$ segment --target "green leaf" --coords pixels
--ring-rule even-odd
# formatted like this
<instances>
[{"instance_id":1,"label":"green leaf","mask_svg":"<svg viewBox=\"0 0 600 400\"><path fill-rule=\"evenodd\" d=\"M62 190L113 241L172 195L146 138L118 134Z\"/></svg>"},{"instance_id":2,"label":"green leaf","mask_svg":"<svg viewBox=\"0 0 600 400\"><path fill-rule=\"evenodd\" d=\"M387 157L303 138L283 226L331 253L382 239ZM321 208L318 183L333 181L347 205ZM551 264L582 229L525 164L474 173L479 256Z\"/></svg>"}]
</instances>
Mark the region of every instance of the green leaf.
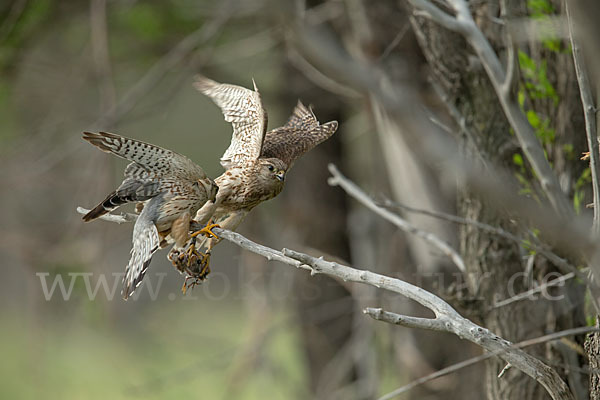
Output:
<instances>
[{"instance_id":1,"label":"green leaf","mask_svg":"<svg viewBox=\"0 0 600 400\"><path fill-rule=\"evenodd\" d=\"M530 110L526 112L527 118L532 127L537 128L540 126L540 121L538 115L532 110Z\"/></svg>"},{"instance_id":2,"label":"green leaf","mask_svg":"<svg viewBox=\"0 0 600 400\"><path fill-rule=\"evenodd\" d=\"M518 102L521 108L525 107L524 106L525 100L525 91L522 89L521 88L518 92Z\"/></svg>"},{"instance_id":3,"label":"green leaf","mask_svg":"<svg viewBox=\"0 0 600 400\"><path fill-rule=\"evenodd\" d=\"M523 159L521 155L517 153L516 152L513 156L513 163L518 166L522 167L524 166Z\"/></svg>"},{"instance_id":4,"label":"green leaf","mask_svg":"<svg viewBox=\"0 0 600 400\"><path fill-rule=\"evenodd\" d=\"M537 69L534 60L529 57L526 53L519 49L518 54L519 64L522 70L527 74L524 75L530 75L531 73Z\"/></svg>"},{"instance_id":5,"label":"green leaf","mask_svg":"<svg viewBox=\"0 0 600 400\"><path fill-rule=\"evenodd\" d=\"M593 315L588 315L587 317L586 315L586 320L587 326L592 327L594 327L596 324L596 317Z\"/></svg>"}]
</instances>

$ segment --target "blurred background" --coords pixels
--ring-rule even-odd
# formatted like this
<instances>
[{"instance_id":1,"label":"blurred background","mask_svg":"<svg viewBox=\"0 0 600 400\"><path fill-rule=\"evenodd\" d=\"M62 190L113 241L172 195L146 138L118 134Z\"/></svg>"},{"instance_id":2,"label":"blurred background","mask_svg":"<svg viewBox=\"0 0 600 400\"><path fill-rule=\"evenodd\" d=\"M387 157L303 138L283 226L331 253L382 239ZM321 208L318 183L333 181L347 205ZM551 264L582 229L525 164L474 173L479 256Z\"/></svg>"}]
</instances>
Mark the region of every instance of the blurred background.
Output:
<instances>
[{"instance_id":1,"label":"blurred background","mask_svg":"<svg viewBox=\"0 0 600 400\"><path fill-rule=\"evenodd\" d=\"M405 279L441 294L440 287L465 285L457 269L439 252L405 235L327 183L330 162L371 195L433 210L455 212L456 193L447 187L441 192L441 174L410 151L402 136L379 130L370 99L320 73L294 42L294 25L300 17L312 26L325 27L352 53L386 69L391 77L410 80L421 96L417 100L435 111L441 104L426 81L429 69L412 30L404 2L221 0L13 0L0 3L0 171L2 219L0 302L0 398L96 399L197 397L211 399L307 399L370 399L481 351L451 335L412 330L372 321L361 312L365 306L388 306L393 311L429 317L429 313L402 298L267 261L224 241L213 251L210 279L184 296L180 291L183 280L166 259L166 250L156 253L145 282L130 302L120 300L121 277L129 256L132 226L100 221L84 224L75 207L92 207L120 183L125 162L95 149L80 138L83 130L106 130L159 145L190 157L215 178L223 172L218 160L230 142L231 128L215 105L192 88L193 75L198 72L218 81L250 87L255 79L269 115L269 129L284 124L298 99L312 106L319 121L339 120L340 126L334 137L300 159L288 175L282 195L256 208L237 230L252 240L276 249L290 248ZM444 398L481 399L483 370L469 368L414 389L403 398L428 399ZM408 219L457 247L459 242L456 226L411 213ZM374 22L364 40L364 16Z\"/></svg>"}]
</instances>

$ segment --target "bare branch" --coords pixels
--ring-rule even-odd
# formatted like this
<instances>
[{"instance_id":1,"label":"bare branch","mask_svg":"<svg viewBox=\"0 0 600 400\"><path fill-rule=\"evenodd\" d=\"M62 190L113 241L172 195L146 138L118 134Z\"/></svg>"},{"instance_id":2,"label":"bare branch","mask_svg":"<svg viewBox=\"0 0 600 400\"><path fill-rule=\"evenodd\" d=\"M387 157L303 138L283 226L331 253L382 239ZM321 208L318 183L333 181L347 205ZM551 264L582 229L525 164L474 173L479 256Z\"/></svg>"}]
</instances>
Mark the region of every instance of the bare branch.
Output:
<instances>
[{"instance_id":1,"label":"bare branch","mask_svg":"<svg viewBox=\"0 0 600 400\"><path fill-rule=\"evenodd\" d=\"M380 308L374 308L368 307L363 310L363 313L377 320L407 327L412 328L440 331L445 331L447 330L442 321L437 319L413 317L385 311Z\"/></svg>"},{"instance_id":2,"label":"bare branch","mask_svg":"<svg viewBox=\"0 0 600 400\"><path fill-rule=\"evenodd\" d=\"M520 350L512 347L511 343L499 337L488 330L475 324L469 320L462 317L447 303L435 295L409 283L365 270L359 270L333 262L327 261L283 248L283 254L300 261L311 266L315 273L320 273L340 278L346 281L364 283L395 292L418 302L431 310L436 316L435 320L440 322L429 324L436 328L443 326L445 331L455 334L462 338L470 341L498 355L504 360L536 380L544 386L553 399L573 399L572 395L556 371L539 360ZM425 327L425 322L420 319L411 318L414 327ZM396 320L404 322L408 321L405 316L399 316ZM217 234L222 235L220 230Z\"/></svg>"},{"instance_id":3,"label":"bare branch","mask_svg":"<svg viewBox=\"0 0 600 400\"><path fill-rule=\"evenodd\" d=\"M596 234L600 233L600 168L598 134L596 124L596 109L592 92L591 85L581 52L581 49L575 37L573 22L570 13L568 1L565 1L565 8L568 21L569 33L569 37L571 45L576 75L579 86L581 99L585 120L586 134L590 157L590 166L592 181L594 209L594 220L593 229Z\"/></svg>"},{"instance_id":4,"label":"bare branch","mask_svg":"<svg viewBox=\"0 0 600 400\"><path fill-rule=\"evenodd\" d=\"M329 185L334 186L340 186L346 193L377 214L395 225L404 231L415 235L426 241L438 249L444 254L449 257L461 272L466 272L466 268L462 258L450 245L431 233L422 230L414 226L398 215L384 208L379 206L365 193L355 184L341 174L335 165L329 164L328 168L333 176L328 181Z\"/></svg>"}]
</instances>

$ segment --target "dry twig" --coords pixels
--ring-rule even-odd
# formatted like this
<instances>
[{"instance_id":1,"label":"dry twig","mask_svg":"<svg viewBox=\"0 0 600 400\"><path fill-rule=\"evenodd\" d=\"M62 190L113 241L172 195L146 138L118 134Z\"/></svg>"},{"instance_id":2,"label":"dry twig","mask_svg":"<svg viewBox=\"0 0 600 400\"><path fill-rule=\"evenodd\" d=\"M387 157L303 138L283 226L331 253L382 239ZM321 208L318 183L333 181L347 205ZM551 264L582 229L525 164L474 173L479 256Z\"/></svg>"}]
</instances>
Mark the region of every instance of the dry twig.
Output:
<instances>
[{"instance_id":1,"label":"dry twig","mask_svg":"<svg viewBox=\"0 0 600 400\"><path fill-rule=\"evenodd\" d=\"M438 249L444 254L449 257L461 272L466 272L466 268L462 257L447 243L433 234L422 230L414 226L398 215L378 205L365 193L355 184L341 174L335 165L329 164L328 168L332 176L327 183L332 186L340 186L347 194L355 199L372 211L395 225L402 230L415 235L426 241Z\"/></svg>"}]
</instances>

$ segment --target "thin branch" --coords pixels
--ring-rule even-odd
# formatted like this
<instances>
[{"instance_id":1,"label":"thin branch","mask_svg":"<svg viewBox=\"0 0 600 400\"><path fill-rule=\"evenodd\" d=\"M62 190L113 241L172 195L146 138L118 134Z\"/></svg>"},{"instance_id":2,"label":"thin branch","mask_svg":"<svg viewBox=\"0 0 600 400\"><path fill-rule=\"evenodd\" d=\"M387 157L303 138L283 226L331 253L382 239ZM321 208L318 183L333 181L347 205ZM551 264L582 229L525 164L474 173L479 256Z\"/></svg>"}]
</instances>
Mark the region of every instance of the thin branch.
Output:
<instances>
[{"instance_id":1,"label":"thin branch","mask_svg":"<svg viewBox=\"0 0 600 400\"><path fill-rule=\"evenodd\" d=\"M487 39L474 21L469 10L468 5L464 0L447 0L456 13L456 18L440 10L427 0L406 0L419 10L425 11L425 16L448 29L462 34L475 51L483 65L492 84L509 123L513 129L523 151L539 179L542 187L556 212L563 216L568 216L573 213L570 206L548 161L532 127L509 91L503 90L506 79L506 74L496 54Z\"/></svg>"},{"instance_id":2,"label":"thin branch","mask_svg":"<svg viewBox=\"0 0 600 400\"><path fill-rule=\"evenodd\" d=\"M507 45L506 76L501 86L503 96L510 96L513 86L516 74L518 70L516 51L512 34L507 25L505 24L505 33ZM501 6L501 17L504 22L507 20L507 7L506 0L501 0L500 4Z\"/></svg>"},{"instance_id":3,"label":"thin branch","mask_svg":"<svg viewBox=\"0 0 600 400\"><path fill-rule=\"evenodd\" d=\"M415 301L431 310L435 316L436 323L430 322L428 326L443 327L445 332L453 333L463 339L469 340L491 352L496 352L498 356L537 381L544 386L553 399L573 399L572 395L556 371L534 357L518 349L512 347L511 343L503 339L484 328L463 317L449 304L434 294L402 280L336 263L284 248L282 252L253 242L238 233L214 227L213 232L223 239L227 240L245 249L260 255L271 261L275 260L292 266L310 271L311 275L322 274L346 281L370 285L375 287L394 292ZM415 327L419 326L419 319L411 318L411 322ZM126 216L118 216L117 220L122 221L129 218ZM424 321L420 321L420 327L428 329ZM85 213L86 209L78 207L78 212ZM199 229L201 226L193 225L190 229Z\"/></svg>"},{"instance_id":4,"label":"thin branch","mask_svg":"<svg viewBox=\"0 0 600 400\"><path fill-rule=\"evenodd\" d=\"M471 225L483 231L491 233L505 238L523 246L524 239L517 236L501 228L480 222L475 220L441 212L421 209L408 206L386 199L381 203L375 202L378 206L389 208L396 208L403 209L410 212L417 213L459 224L467 225ZM559 268L563 273L568 274L573 273L579 278L587 282L588 278L585 274L566 260L547 248L545 244L539 243L535 240L531 240L528 244L528 247L543 256Z\"/></svg>"},{"instance_id":5,"label":"thin branch","mask_svg":"<svg viewBox=\"0 0 600 400\"><path fill-rule=\"evenodd\" d=\"M379 206L364 192L355 184L341 174L335 165L329 164L328 169L333 176L328 180L329 185L334 186L339 186L350 196L354 198L366 207L385 219L392 223L402 230L421 238L440 250L444 254L449 257L462 273L466 272L466 268L462 258L450 245L431 233L422 230L414 226L398 215L384 208Z\"/></svg>"},{"instance_id":6,"label":"thin branch","mask_svg":"<svg viewBox=\"0 0 600 400\"><path fill-rule=\"evenodd\" d=\"M548 288L554 286L561 285L568 280L573 278L577 275L572 272L565 275L559 277L536 287L525 292L520 293L516 295L501 301L495 303L490 309L495 309L500 308L512 303L526 299L528 299L533 295L546 290Z\"/></svg>"},{"instance_id":7,"label":"thin branch","mask_svg":"<svg viewBox=\"0 0 600 400\"><path fill-rule=\"evenodd\" d=\"M374 308L368 307L363 310L363 313L374 319L385 322L411 328L423 329L439 331L448 331L444 325L443 321L437 319L413 317L411 316L403 315L386 311L380 308Z\"/></svg>"},{"instance_id":8,"label":"thin branch","mask_svg":"<svg viewBox=\"0 0 600 400\"><path fill-rule=\"evenodd\" d=\"M410 28L410 24L406 23L403 27L398 33L386 47L377 60L378 63L382 62L383 60L389 56L389 55L393 50L402 40Z\"/></svg>"},{"instance_id":9,"label":"thin branch","mask_svg":"<svg viewBox=\"0 0 600 400\"><path fill-rule=\"evenodd\" d=\"M487 353L460 362L439 370L435 372L415 380L379 398L378 400L388 400L393 398L400 394L408 391L420 385L455 372L467 367L488 359L496 355L493 353ZM542 336L537 338L525 340L514 345L515 348L522 348L537 344L558 340L567 336L573 336L598 331L599 329L595 327L581 327L579 328L574 328Z\"/></svg>"},{"instance_id":10,"label":"thin branch","mask_svg":"<svg viewBox=\"0 0 600 400\"><path fill-rule=\"evenodd\" d=\"M571 45L576 75L580 91L580 95L584 114L587 141L590 155L590 168L592 181L594 208L593 230L595 234L600 234L600 168L598 136L596 121L596 109L589 79L583 57L578 43L575 37L573 22L570 12L568 1L565 1L565 9L568 22L569 32L569 37Z\"/></svg>"},{"instance_id":11,"label":"thin branch","mask_svg":"<svg viewBox=\"0 0 600 400\"><path fill-rule=\"evenodd\" d=\"M330 78L322 73L312 65L292 47L289 47L287 52L288 58L292 65L304 74L304 76L314 83L316 85L332 93L352 98L357 98L361 97L360 94L351 88L340 83Z\"/></svg>"}]
</instances>

